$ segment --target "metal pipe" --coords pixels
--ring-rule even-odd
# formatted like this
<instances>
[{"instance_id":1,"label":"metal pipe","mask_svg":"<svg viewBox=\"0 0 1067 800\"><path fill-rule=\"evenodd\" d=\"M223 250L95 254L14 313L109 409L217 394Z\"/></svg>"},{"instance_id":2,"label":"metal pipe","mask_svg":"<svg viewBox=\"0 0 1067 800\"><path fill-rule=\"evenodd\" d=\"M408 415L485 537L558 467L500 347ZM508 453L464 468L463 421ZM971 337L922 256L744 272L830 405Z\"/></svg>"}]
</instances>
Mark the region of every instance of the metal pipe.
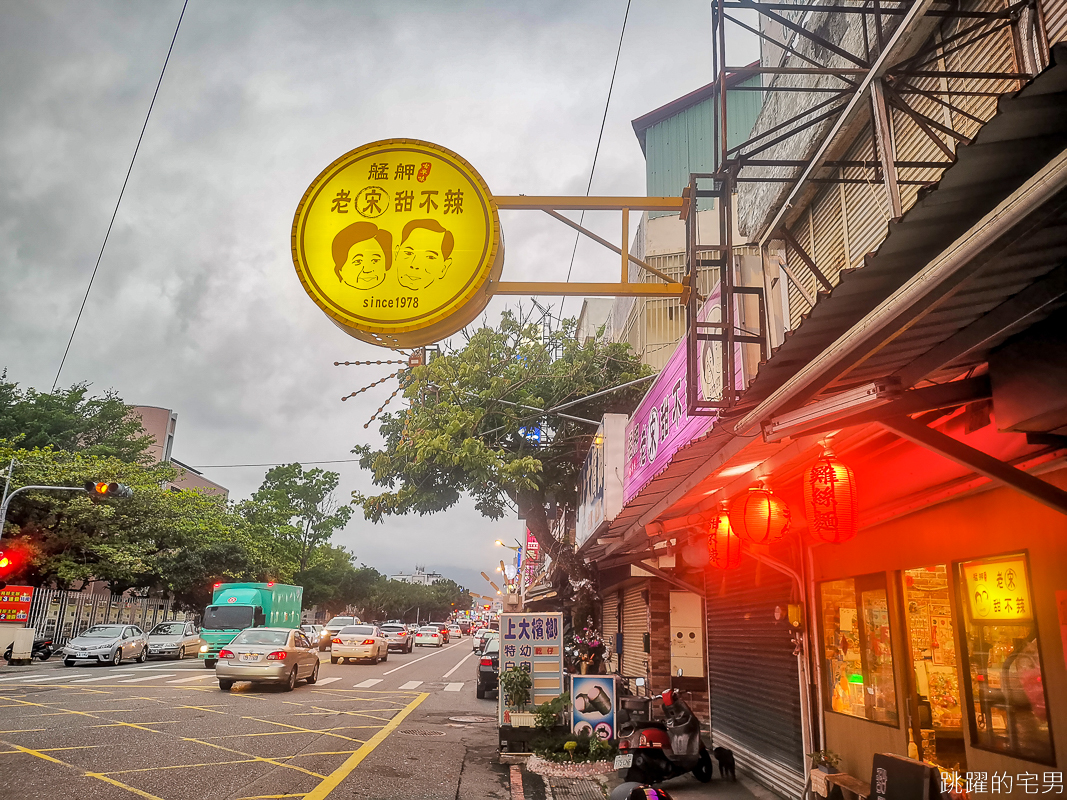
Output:
<instances>
[{"instance_id":1,"label":"metal pipe","mask_svg":"<svg viewBox=\"0 0 1067 800\"><path fill-rule=\"evenodd\" d=\"M780 206L775 216L758 242L759 246L765 245L772 235L781 225L788 210L794 202L803 184L820 167L835 137L851 119L854 112L863 101L866 92L873 80L881 76L888 68L888 63L905 33L909 31L915 21L922 17L933 3L933 0L918 0L911 7L872 66L865 73L851 100L825 137L798 180Z\"/></svg>"},{"instance_id":2,"label":"metal pipe","mask_svg":"<svg viewBox=\"0 0 1067 800\"><path fill-rule=\"evenodd\" d=\"M846 357L884 331L903 310L913 307L924 297L937 289L993 244L1000 237L1021 221L1035 208L1048 201L1067 186L1067 150L1063 150L1018 189L1000 203L908 281L762 402L734 426L734 432L742 433L794 400L815 381L826 376Z\"/></svg>"}]
</instances>

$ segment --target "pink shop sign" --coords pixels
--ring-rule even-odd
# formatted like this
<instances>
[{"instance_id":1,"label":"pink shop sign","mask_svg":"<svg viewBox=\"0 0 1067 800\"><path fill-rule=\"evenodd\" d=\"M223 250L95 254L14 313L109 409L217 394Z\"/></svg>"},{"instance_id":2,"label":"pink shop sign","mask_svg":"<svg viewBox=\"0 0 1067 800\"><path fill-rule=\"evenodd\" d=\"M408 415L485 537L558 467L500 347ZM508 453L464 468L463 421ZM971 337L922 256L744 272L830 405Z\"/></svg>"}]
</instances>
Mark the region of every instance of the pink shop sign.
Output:
<instances>
[{"instance_id":1,"label":"pink shop sign","mask_svg":"<svg viewBox=\"0 0 1067 800\"><path fill-rule=\"evenodd\" d=\"M624 505L629 503L655 476L667 466L677 451L712 428L718 416L689 416L687 408L687 384L686 343L683 338L627 424L626 437L624 492ZM718 399L721 395L721 345L716 342L700 342L697 395L706 399ZM720 315L719 290L717 286L699 312L702 321L717 321ZM743 386L741 350L739 344L735 350L735 386Z\"/></svg>"}]
</instances>

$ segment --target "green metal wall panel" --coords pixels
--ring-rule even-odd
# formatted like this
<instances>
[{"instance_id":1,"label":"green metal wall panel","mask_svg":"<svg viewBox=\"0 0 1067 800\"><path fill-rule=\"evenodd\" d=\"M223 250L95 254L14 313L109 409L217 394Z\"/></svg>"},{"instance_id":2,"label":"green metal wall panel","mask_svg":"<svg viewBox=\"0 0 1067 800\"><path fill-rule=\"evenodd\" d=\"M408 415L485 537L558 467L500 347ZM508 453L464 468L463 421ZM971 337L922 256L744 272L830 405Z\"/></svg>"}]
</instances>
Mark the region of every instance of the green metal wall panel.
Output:
<instances>
[{"instance_id":1,"label":"green metal wall panel","mask_svg":"<svg viewBox=\"0 0 1067 800\"><path fill-rule=\"evenodd\" d=\"M678 196L688 183L690 174L696 172L713 172L718 139L715 133L715 97L710 97L645 129L646 191L648 196ZM751 91L727 91L727 141L732 146L744 141L750 134L762 105L762 93ZM714 208L711 198L702 201L697 207L701 210ZM741 85L759 85L759 76L755 76ZM669 212L650 212L650 219Z\"/></svg>"}]
</instances>

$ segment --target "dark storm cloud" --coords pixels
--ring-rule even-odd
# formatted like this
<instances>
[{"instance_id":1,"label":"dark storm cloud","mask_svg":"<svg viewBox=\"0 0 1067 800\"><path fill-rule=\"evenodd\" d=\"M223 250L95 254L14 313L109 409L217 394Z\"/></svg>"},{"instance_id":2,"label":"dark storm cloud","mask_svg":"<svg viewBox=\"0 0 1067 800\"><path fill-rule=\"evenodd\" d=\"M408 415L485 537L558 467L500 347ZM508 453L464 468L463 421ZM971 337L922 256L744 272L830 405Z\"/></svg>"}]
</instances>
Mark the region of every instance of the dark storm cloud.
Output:
<instances>
[{"instance_id":1,"label":"dark storm cloud","mask_svg":"<svg viewBox=\"0 0 1067 800\"><path fill-rule=\"evenodd\" d=\"M116 388L126 401L174 408L180 415L174 455L193 465L345 458L352 443L375 440L362 426L394 387L388 384L342 404L338 398L387 373L384 368L334 368L332 361L390 357L341 333L303 294L290 264L289 235L293 211L309 181L337 156L367 141L398 136L431 139L464 154L498 194L584 193L625 3L247 3L191 1L62 381ZM6 3L0 11L0 362L22 385L50 388L143 121L182 3L169 2ZM645 165L628 121L708 81L707 3L634 1L593 192L643 194ZM467 503L445 516L390 520L388 538L360 519L352 522L342 538L365 561L384 570L411 569L415 559L435 569L486 567L500 557L491 540L519 532L521 522L484 522ZM510 212L504 216L510 277L565 276L573 235L552 219ZM264 469L206 470L240 498L257 488ZM582 245L573 279L588 280L616 258ZM341 464L342 491L371 488L354 464ZM588 218L605 236L618 237L616 215Z\"/></svg>"}]
</instances>

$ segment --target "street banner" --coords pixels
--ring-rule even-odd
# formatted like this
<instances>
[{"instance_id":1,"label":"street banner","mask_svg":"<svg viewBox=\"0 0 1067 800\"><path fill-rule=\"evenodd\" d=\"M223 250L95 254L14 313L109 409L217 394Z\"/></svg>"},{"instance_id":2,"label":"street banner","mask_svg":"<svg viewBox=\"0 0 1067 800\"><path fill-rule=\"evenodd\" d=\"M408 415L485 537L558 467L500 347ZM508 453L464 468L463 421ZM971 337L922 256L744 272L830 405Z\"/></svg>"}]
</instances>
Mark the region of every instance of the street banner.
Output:
<instances>
[{"instance_id":1,"label":"street banner","mask_svg":"<svg viewBox=\"0 0 1067 800\"><path fill-rule=\"evenodd\" d=\"M572 730L575 734L593 736L603 740L610 740L616 738L616 699L615 676L605 675L572 675L571 680L571 698Z\"/></svg>"},{"instance_id":2,"label":"street banner","mask_svg":"<svg viewBox=\"0 0 1067 800\"><path fill-rule=\"evenodd\" d=\"M528 672L532 678L531 701L535 705L550 701L563 693L563 651L562 612L549 613L505 613L500 616L500 642L499 669L501 673L512 667L517 667ZM508 700L501 690L498 703L498 724L511 724L511 711L508 707Z\"/></svg>"},{"instance_id":3,"label":"street banner","mask_svg":"<svg viewBox=\"0 0 1067 800\"><path fill-rule=\"evenodd\" d=\"M27 623L29 616L34 588L25 586L8 586L0 591L0 623Z\"/></svg>"}]
</instances>

